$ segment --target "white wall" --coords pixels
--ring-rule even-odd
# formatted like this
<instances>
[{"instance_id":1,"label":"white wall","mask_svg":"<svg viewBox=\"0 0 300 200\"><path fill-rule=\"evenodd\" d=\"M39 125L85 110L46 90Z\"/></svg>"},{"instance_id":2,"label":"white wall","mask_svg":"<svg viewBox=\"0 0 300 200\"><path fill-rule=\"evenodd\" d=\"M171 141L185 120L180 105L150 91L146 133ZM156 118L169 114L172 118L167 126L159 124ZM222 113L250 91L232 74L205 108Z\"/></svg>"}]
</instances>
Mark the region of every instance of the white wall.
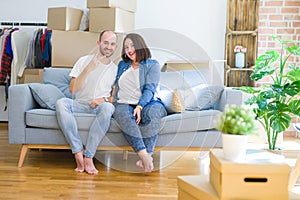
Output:
<instances>
[{"instance_id":1,"label":"white wall","mask_svg":"<svg viewBox=\"0 0 300 200\"><path fill-rule=\"evenodd\" d=\"M136 15L136 29L151 28L155 28L171 30L181 34L192 40L203 48L213 60L219 60L224 58L225 33L226 23L226 0L184 0L138 0L138 5Z\"/></svg>"}]
</instances>

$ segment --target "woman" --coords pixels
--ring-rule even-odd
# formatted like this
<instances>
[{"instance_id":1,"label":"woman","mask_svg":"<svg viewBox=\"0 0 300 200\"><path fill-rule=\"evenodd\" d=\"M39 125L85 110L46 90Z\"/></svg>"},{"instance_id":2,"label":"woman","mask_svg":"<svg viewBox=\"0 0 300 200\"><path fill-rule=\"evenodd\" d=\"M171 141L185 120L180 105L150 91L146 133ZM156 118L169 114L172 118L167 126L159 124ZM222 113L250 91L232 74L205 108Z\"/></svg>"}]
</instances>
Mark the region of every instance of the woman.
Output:
<instances>
[{"instance_id":1,"label":"woman","mask_svg":"<svg viewBox=\"0 0 300 200\"><path fill-rule=\"evenodd\" d=\"M144 169L144 172L149 172L153 171L153 160L152 156L160 128L160 124L161 118L167 115L165 108L160 99L156 97L156 91L160 78L160 64L155 60L151 59L151 53L144 40L139 34L131 33L124 38L122 50L122 60L118 65L118 71L116 81L115 112L113 116L118 123L125 137L134 150L141 159L135 164L139 167Z\"/></svg>"}]
</instances>

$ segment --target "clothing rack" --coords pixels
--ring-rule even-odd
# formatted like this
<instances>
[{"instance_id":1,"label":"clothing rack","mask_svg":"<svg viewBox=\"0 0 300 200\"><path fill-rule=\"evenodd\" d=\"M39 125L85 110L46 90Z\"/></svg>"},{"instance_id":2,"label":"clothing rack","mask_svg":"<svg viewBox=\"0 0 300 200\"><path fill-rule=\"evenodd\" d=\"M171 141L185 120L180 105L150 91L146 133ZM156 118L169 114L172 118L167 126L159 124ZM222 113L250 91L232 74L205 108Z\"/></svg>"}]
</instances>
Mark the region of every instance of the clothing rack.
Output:
<instances>
[{"instance_id":1,"label":"clothing rack","mask_svg":"<svg viewBox=\"0 0 300 200\"><path fill-rule=\"evenodd\" d=\"M27 22L1 22L0 25L3 26L47 26L47 23L43 23Z\"/></svg>"}]
</instances>

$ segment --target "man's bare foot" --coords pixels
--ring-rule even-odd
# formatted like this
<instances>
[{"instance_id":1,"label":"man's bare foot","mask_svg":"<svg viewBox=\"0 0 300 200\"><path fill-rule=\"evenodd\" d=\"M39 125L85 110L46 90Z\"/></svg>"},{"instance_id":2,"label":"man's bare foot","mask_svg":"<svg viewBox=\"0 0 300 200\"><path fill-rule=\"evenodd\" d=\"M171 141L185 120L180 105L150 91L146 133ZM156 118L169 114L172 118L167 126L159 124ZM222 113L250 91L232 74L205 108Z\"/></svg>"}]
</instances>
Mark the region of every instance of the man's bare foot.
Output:
<instances>
[{"instance_id":1,"label":"man's bare foot","mask_svg":"<svg viewBox=\"0 0 300 200\"><path fill-rule=\"evenodd\" d=\"M84 170L84 163L83 154L83 150L77 153L75 153L75 158L77 166L74 170L74 171L79 172L83 172Z\"/></svg>"},{"instance_id":2,"label":"man's bare foot","mask_svg":"<svg viewBox=\"0 0 300 200\"><path fill-rule=\"evenodd\" d=\"M84 165L85 171L89 174L93 175L98 173L99 172L95 167L93 162L93 158L90 158L84 157Z\"/></svg>"},{"instance_id":3,"label":"man's bare foot","mask_svg":"<svg viewBox=\"0 0 300 200\"><path fill-rule=\"evenodd\" d=\"M143 166L144 172L148 173L153 171L154 167L153 163L153 159L151 155L147 153L145 154L138 154L141 159L142 163L141 167L142 166ZM140 162L138 161L139 163L138 164L140 165Z\"/></svg>"}]
</instances>

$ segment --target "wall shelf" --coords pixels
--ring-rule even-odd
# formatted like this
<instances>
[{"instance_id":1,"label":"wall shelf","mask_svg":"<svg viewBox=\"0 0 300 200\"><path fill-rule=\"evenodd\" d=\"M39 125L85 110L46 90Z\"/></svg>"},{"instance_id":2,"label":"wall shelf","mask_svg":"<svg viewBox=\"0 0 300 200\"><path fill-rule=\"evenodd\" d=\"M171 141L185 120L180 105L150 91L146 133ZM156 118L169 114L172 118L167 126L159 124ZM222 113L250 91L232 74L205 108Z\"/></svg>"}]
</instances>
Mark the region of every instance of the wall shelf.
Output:
<instances>
[{"instance_id":1,"label":"wall shelf","mask_svg":"<svg viewBox=\"0 0 300 200\"><path fill-rule=\"evenodd\" d=\"M257 56L258 30L257 32L258 24L258 12L259 0L228 0L227 5L227 20L225 40L225 58L226 62L224 66L224 84L229 87L250 86L254 86L254 82L250 78ZM235 57L234 48L238 45L247 48L247 52L245 54L245 61L244 59L245 67L243 68L235 68Z\"/></svg>"}]
</instances>

